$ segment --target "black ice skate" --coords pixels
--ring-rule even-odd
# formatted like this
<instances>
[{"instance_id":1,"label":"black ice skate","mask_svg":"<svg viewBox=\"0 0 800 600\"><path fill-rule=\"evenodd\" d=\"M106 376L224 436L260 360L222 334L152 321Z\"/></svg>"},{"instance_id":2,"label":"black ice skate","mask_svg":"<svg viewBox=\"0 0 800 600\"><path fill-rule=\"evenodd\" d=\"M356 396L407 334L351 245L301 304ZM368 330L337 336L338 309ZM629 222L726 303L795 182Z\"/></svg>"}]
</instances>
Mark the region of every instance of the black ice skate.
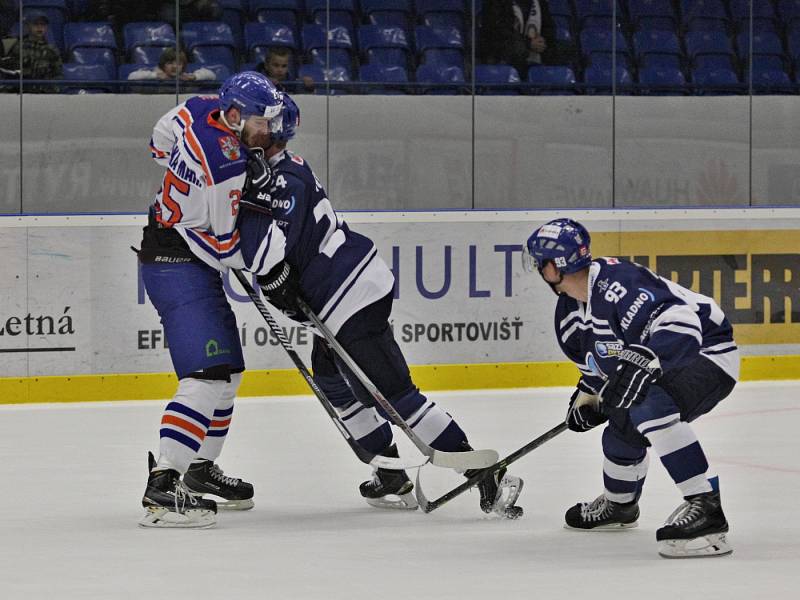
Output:
<instances>
[{"instance_id":1,"label":"black ice skate","mask_svg":"<svg viewBox=\"0 0 800 600\"><path fill-rule=\"evenodd\" d=\"M565 528L587 531L611 531L638 527L639 508L636 502L622 504L607 499L604 493L590 503L578 503L567 511L565 515Z\"/></svg>"},{"instance_id":2,"label":"black ice skate","mask_svg":"<svg viewBox=\"0 0 800 600\"><path fill-rule=\"evenodd\" d=\"M360 484L359 491L369 505L381 508L414 510L419 506L412 492L414 486L404 470L397 470L378 468L374 472L373 478ZM399 455L396 446L392 445L381 453L381 455L398 459Z\"/></svg>"},{"instance_id":3,"label":"black ice skate","mask_svg":"<svg viewBox=\"0 0 800 600\"><path fill-rule=\"evenodd\" d=\"M200 460L192 463L183 478L185 484L190 493L197 496L208 495L215 495L218 508L224 510L250 510L254 505L253 499L254 491L253 485L240 479L224 475L223 470L210 460Z\"/></svg>"},{"instance_id":4,"label":"black ice skate","mask_svg":"<svg viewBox=\"0 0 800 600\"><path fill-rule=\"evenodd\" d=\"M722 510L719 492L709 492L685 497L685 501L672 513L663 527L657 530L656 537L658 542L660 555L667 558L681 558L729 555L733 551L727 540L726 535L729 530L728 522Z\"/></svg>"},{"instance_id":5,"label":"black ice skate","mask_svg":"<svg viewBox=\"0 0 800 600\"><path fill-rule=\"evenodd\" d=\"M518 477L506 475L506 469L502 469L482 479L477 485L480 495L480 508L486 513L494 513L505 518L515 519L523 516L523 508L515 505L523 486L523 481ZM465 471L464 476L470 479L480 471L475 469Z\"/></svg>"},{"instance_id":6,"label":"black ice skate","mask_svg":"<svg viewBox=\"0 0 800 600\"><path fill-rule=\"evenodd\" d=\"M155 464L155 460L151 452L149 456L150 473L145 493L141 502L146 511L145 516L138 522L142 527L181 528L206 528L213 527L216 523L217 506L213 500L207 500L192 496L181 481L179 472L171 469L152 471Z\"/></svg>"}]
</instances>

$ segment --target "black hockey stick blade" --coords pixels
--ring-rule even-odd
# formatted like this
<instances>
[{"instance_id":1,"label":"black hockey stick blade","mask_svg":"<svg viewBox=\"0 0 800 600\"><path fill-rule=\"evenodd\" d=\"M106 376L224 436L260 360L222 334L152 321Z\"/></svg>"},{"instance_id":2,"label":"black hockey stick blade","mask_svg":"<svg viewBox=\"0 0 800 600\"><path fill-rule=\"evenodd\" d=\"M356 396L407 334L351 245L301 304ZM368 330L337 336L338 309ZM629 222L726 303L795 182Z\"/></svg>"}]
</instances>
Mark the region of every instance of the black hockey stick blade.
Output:
<instances>
[{"instance_id":1,"label":"black hockey stick blade","mask_svg":"<svg viewBox=\"0 0 800 600\"><path fill-rule=\"evenodd\" d=\"M493 464L499 458L499 454L494 450L490 449L476 450L461 452L447 452L436 450L423 441L419 437L340 344L331 331L301 297L296 300L299 307L325 339L331 349L341 360L389 417L391 421L403 431L423 455L429 457L430 463L436 466L459 470L476 469L483 469Z\"/></svg>"},{"instance_id":2,"label":"black hockey stick blade","mask_svg":"<svg viewBox=\"0 0 800 600\"><path fill-rule=\"evenodd\" d=\"M419 457L415 459L395 458L372 454L355 441L341 422L335 410L325 394L318 386L302 360L286 337L283 331L257 293L240 270L232 269L233 273L276 337L316 397L343 437L359 460L376 468L382 468L400 470L422 466L429 461L429 457Z\"/></svg>"},{"instance_id":3,"label":"black hockey stick blade","mask_svg":"<svg viewBox=\"0 0 800 600\"><path fill-rule=\"evenodd\" d=\"M425 497L420 480L420 471L418 470L416 479L415 492L419 506L424 513L429 513L478 484L486 477L508 466L551 439L568 429L566 423L562 422L511 454L494 464L478 472L458 486L434 500L429 500Z\"/></svg>"}]
</instances>

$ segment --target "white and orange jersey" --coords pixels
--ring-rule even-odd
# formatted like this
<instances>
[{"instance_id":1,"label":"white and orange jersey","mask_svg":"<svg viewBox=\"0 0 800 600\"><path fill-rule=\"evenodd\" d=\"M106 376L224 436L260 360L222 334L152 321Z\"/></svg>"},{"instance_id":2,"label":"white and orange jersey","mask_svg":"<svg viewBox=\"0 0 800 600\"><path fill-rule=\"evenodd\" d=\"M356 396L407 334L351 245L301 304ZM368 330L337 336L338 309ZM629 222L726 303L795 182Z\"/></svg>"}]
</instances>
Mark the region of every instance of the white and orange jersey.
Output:
<instances>
[{"instance_id":1,"label":"white and orange jersey","mask_svg":"<svg viewBox=\"0 0 800 600\"><path fill-rule=\"evenodd\" d=\"M166 168L162 184L154 200L154 208L157 220L164 226L176 229L186 241L194 254L206 263L220 271L228 267L243 267L235 224L245 176L247 155L235 134L216 119L219 113L219 100L215 97L198 96L190 99L166 113L155 125L150 144L153 159Z\"/></svg>"}]
</instances>

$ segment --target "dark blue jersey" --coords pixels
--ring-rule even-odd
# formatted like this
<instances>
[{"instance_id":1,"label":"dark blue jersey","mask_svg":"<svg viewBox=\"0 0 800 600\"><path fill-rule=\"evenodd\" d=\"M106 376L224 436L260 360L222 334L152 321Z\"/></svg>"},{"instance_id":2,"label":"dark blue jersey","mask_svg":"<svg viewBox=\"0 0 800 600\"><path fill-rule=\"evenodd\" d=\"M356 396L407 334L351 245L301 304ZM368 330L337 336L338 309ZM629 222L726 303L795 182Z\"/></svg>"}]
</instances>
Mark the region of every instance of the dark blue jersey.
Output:
<instances>
[{"instance_id":1,"label":"dark blue jersey","mask_svg":"<svg viewBox=\"0 0 800 600\"><path fill-rule=\"evenodd\" d=\"M615 367L618 354L627 344L645 345L657 354L664 372L687 365L701 355L714 362L733 378L738 380L739 356L729 321L713 299L694 292L657 275L645 267L622 259L598 258L589 267L588 302L583 303L562 294L558 301L555 316L555 329L561 349L578 367L582 374L581 387L592 394L598 392L607 376Z\"/></svg>"},{"instance_id":2,"label":"dark blue jersey","mask_svg":"<svg viewBox=\"0 0 800 600\"><path fill-rule=\"evenodd\" d=\"M300 275L300 284L303 296L311 307L334 333L357 311L387 295L393 288L394 278L390 270L377 253L377 249L371 240L351 230L333 209L324 189L305 160L285 150L270 159L274 174L268 202L272 211L271 215L245 209L241 210L237 224L242 255L247 269L257 275L265 275L283 259Z\"/></svg>"}]
</instances>

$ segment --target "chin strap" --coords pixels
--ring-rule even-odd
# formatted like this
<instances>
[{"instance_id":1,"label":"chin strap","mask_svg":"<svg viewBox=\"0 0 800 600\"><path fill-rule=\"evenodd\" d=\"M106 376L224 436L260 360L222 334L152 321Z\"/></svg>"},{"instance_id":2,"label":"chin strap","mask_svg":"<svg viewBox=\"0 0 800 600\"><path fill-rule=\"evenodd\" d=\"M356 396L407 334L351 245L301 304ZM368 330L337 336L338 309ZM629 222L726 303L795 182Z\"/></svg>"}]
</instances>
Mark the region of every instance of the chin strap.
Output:
<instances>
[{"instance_id":1,"label":"chin strap","mask_svg":"<svg viewBox=\"0 0 800 600\"><path fill-rule=\"evenodd\" d=\"M228 122L225 116L224 111L220 111L220 117L224 125L236 133L237 137L241 138L241 134L245 124L245 120L240 120L239 125L234 125Z\"/></svg>"}]
</instances>

